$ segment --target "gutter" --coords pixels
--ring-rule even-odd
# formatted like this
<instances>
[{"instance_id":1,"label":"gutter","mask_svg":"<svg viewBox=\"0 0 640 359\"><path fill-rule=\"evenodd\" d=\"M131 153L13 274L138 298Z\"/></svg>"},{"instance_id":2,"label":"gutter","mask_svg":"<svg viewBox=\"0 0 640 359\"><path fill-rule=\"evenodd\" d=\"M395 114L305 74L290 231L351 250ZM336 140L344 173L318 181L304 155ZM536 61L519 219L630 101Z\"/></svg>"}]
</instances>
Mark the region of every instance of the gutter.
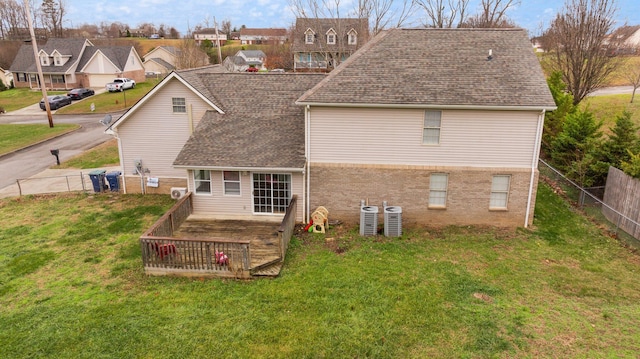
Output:
<instances>
[{"instance_id":1,"label":"gutter","mask_svg":"<svg viewBox=\"0 0 640 359\"><path fill-rule=\"evenodd\" d=\"M272 167L245 167L211 166L200 166L178 165L173 165L174 168L186 169L188 170L192 169L201 170L199 169L206 170L231 171L254 171L282 172L305 173L305 167L299 168L294 168Z\"/></svg>"},{"instance_id":2,"label":"gutter","mask_svg":"<svg viewBox=\"0 0 640 359\"><path fill-rule=\"evenodd\" d=\"M541 138L543 127L545 111L543 109L539 115L537 127L536 132L536 143L533 154L532 158L531 169L530 181L527 202L525 217L524 228L528 228L528 221L530 216L534 182L535 174L535 169L536 169L539 156L539 152L541 147Z\"/></svg>"},{"instance_id":3,"label":"gutter","mask_svg":"<svg viewBox=\"0 0 640 359\"><path fill-rule=\"evenodd\" d=\"M391 108L414 109L429 109L452 110L484 110L507 111L552 111L556 109L556 106L497 106L461 105L436 105L414 104L391 104L369 103L322 103L314 102L296 101L295 104L308 106L327 107L356 108Z\"/></svg>"}]
</instances>

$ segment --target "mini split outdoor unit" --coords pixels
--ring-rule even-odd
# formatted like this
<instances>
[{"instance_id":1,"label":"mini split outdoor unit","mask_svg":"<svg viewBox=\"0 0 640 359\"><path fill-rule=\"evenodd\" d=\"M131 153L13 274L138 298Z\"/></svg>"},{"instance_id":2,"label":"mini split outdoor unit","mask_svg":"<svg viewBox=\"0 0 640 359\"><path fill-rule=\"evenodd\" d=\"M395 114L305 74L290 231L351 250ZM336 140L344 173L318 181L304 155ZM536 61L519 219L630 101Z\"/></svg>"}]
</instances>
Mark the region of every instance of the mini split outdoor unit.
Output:
<instances>
[{"instance_id":1,"label":"mini split outdoor unit","mask_svg":"<svg viewBox=\"0 0 640 359\"><path fill-rule=\"evenodd\" d=\"M185 196L187 189L182 187L172 187L171 190L171 198L174 199L179 199Z\"/></svg>"}]
</instances>

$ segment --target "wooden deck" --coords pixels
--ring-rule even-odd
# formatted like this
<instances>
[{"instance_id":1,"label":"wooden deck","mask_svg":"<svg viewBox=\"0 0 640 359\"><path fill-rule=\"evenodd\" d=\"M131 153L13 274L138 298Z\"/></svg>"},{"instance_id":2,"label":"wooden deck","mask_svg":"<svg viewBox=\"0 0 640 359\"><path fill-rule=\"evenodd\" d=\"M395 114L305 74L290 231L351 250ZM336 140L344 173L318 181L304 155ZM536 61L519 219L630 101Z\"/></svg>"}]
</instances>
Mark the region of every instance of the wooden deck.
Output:
<instances>
[{"instance_id":1,"label":"wooden deck","mask_svg":"<svg viewBox=\"0 0 640 359\"><path fill-rule=\"evenodd\" d=\"M234 220L207 220L199 218L195 219L188 218L174 233L174 238L189 239L210 239L221 238L235 240L249 240L251 249L250 256L250 266L254 268L276 260L280 258L280 249L278 245L278 234L279 222L265 222Z\"/></svg>"}]
</instances>

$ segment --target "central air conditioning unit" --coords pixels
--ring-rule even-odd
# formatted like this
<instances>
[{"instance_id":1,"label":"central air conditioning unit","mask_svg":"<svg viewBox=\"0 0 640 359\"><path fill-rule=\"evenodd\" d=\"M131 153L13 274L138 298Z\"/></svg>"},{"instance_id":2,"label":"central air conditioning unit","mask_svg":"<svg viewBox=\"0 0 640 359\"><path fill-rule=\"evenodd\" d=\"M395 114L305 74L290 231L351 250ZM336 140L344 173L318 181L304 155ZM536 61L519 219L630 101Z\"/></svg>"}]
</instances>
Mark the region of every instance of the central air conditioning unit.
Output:
<instances>
[{"instance_id":1,"label":"central air conditioning unit","mask_svg":"<svg viewBox=\"0 0 640 359\"><path fill-rule=\"evenodd\" d=\"M179 199L186 195L187 189L183 187L172 187L171 190L171 198L174 199Z\"/></svg>"}]
</instances>

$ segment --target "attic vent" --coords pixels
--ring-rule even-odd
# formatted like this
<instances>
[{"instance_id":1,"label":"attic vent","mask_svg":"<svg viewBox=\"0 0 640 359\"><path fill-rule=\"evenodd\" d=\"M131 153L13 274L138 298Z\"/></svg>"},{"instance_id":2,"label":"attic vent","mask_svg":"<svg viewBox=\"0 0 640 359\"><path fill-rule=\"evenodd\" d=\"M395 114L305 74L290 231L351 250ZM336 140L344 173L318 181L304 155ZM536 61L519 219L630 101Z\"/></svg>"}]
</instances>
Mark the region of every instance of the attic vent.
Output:
<instances>
[{"instance_id":1,"label":"attic vent","mask_svg":"<svg viewBox=\"0 0 640 359\"><path fill-rule=\"evenodd\" d=\"M487 61L491 61L493 58L492 53L492 49L489 49L489 53L487 59Z\"/></svg>"}]
</instances>

